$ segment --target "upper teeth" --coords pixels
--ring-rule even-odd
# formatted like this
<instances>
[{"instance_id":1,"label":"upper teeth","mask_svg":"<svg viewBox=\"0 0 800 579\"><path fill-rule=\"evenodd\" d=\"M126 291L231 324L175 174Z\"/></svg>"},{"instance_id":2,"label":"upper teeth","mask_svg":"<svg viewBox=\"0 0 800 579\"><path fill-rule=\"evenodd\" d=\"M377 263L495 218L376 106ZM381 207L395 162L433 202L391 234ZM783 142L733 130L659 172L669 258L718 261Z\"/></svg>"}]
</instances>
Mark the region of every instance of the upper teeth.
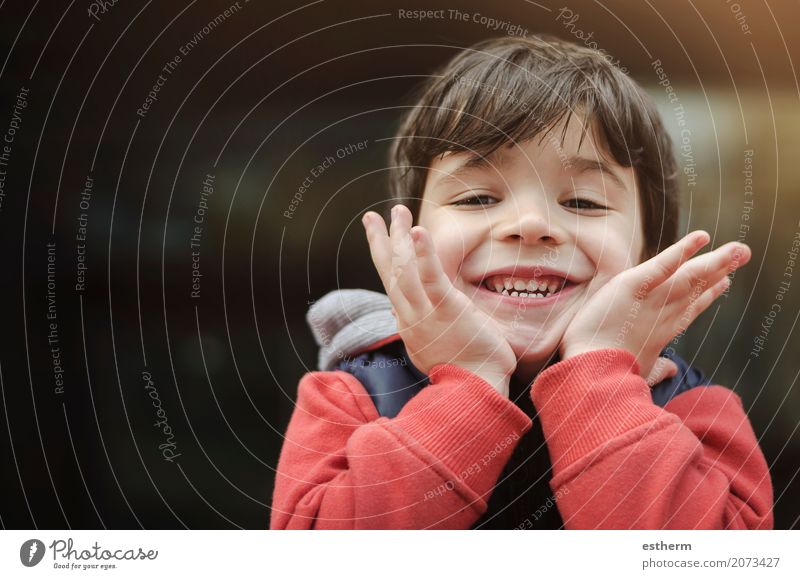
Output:
<instances>
[{"instance_id":1,"label":"upper teeth","mask_svg":"<svg viewBox=\"0 0 800 579\"><path fill-rule=\"evenodd\" d=\"M537 279L530 279L513 277L509 276L498 275L486 278L486 287L499 293L515 296L520 295L527 296L530 294L538 297L542 297L549 293L554 293L560 290L567 281L563 278L552 276L542 276Z\"/></svg>"}]
</instances>

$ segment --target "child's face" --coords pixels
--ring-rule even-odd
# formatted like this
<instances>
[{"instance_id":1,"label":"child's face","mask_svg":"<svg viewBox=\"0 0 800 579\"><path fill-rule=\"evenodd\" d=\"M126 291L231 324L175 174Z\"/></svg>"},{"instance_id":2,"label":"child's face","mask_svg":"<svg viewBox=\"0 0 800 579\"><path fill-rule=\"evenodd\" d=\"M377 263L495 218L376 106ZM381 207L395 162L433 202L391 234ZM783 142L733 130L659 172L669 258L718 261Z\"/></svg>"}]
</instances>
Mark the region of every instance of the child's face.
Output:
<instances>
[{"instance_id":1,"label":"child's face","mask_svg":"<svg viewBox=\"0 0 800 579\"><path fill-rule=\"evenodd\" d=\"M558 346L567 327L583 302L616 274L639 263L644 243L641 222L641 211L634 170L617 165L599 146L588 130L578 152L582 118L572 115L562 150L560 140L562 124L539 143L539 137L499 149L485 164L463 167L472 156L470 152L450 153L431 162L417 224L429 229L444 270L457 289L468 295L474 304L494 319L518 357L518 372L534 374ZM549 297L521 297L498 293L496 284L525 282L525 291L544 293L555 283L557 291ZM601 161L613 175L597 168ZM569 280L562 290L557 289L564 277ZM548 285L547 290L534 285L537 281Z\"/></svg>"}]
</instances>

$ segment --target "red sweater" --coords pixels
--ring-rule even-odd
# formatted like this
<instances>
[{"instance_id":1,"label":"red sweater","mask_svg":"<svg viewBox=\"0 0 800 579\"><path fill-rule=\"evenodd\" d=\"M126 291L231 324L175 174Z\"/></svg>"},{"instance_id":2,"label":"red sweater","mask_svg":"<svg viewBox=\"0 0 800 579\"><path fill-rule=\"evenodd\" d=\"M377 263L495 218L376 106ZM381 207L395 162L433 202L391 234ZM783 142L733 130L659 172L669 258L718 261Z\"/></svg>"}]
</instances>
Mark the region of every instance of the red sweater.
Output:
<instances>
[{"instance_id":1,"label":"red sweater","mask_svg":"<svg viewBox=\"0 0 800 579\"><path fill-rule=\"evenodd\" d=\"M653 403L645 380L639 376L637 358L625 349L591 351L547 367L532 384L531 395L541 421L553 469L550 484L566 529L725 529L767 529L773 526L772 489L768 468L738 395L721 386L697 386L671 399L663 409ZM467 529L486 511L489 495L520 438L533 425L527 414L478 376L452 364L440 364L430 371L430 383L407 403L395 418L380 417L362 383L344 371L308 372L300 381L296 404L280 456L272 504L271 529Z\"/></svg>"}]
</instances>

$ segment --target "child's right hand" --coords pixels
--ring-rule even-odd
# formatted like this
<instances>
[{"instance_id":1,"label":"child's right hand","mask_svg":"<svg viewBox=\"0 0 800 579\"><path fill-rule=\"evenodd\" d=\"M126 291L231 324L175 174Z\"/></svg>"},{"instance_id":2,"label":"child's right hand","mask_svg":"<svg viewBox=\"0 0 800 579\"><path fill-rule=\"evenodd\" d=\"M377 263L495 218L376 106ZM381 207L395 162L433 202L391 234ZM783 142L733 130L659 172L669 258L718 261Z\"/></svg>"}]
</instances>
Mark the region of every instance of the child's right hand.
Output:
<instances>
[{"instance_id":1,"label":"child's right hand","mask_svg":"<svg viewBox=\"0 0 800 579\"><path fill-rule=\"evenodd\" d=\"M516 369L517 361L513 350L491 318L475 306L465 294L453 286L443 269L428 231L420 226L411 227L412 215L406 206L397 205L393 208L389 235L383 218L375 212L367 212L362 219L366 232L372 258L393 307L399 333L414 366L426 374L437 364L450 362L478 375L507 397L510 376Z\"/></svg>"}]
</instances>

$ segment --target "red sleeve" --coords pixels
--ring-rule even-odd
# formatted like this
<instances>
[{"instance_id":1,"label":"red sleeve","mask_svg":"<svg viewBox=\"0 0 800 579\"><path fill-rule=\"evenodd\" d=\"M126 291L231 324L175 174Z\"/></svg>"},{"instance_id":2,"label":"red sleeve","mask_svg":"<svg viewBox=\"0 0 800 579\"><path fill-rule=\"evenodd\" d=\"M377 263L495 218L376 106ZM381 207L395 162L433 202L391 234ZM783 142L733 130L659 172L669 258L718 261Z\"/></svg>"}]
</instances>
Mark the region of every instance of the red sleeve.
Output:
<instances>
[{"instance_id":1,"label":"red sleeve","mask_svg":"<svg viewBox=\"0 0 800 579\"><path fill-rule=\"evenodd\" d=\"M478 376L453 364L442 364L432 368L429 385L412 398L395 418L380 417L360 381L342 371L307 373L300 381L296 406L290 421L277 468L270 526L274 529L367 529L469 528L485 511L490 492L522 435L531 428L531 420L525 413Z\"/></svg>"},{"instance_id":2,"label":"red sleeve","mask_svg":"<svg viewBox=\"0 0 800 579\"><path fill-rule=\"evenodd\" d=\"M532 386L532 397L539 414L553 466L552 486L566 529L612 528L617 529L767 529L773 527L772 488L767 465L738 396L722 386L698 386L672 399L663 409L653 403L646 382L638 374L638 364L634 355L625 349L607 349L588 352L554 364L539 375Z\"/></svg>"}]
</instances>

